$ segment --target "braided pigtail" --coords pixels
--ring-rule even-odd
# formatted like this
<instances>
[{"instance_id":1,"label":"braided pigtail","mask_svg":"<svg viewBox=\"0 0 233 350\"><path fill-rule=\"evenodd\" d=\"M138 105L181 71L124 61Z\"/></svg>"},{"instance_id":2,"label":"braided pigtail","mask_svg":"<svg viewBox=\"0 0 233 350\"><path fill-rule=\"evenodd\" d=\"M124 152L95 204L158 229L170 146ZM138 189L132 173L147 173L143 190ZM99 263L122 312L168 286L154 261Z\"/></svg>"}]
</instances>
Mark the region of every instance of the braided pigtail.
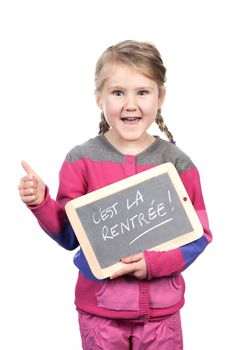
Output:
<instances>
[{"instance_id":1,"label":"braided pigtail","mask_svg":"<svg viewBox=\"0 0 233 350\"><path fill-rule=\"evenodd\" d=\"M175 142L173 138L173 136L169 130L168 129L165 123L164 124L164 120L161 113L161 108L159 108L157 112L157 114L155 120L155 121L158 126L161 132L162 131L166 135L168 139L171 143L175 144Z\"/></svg>"},{"instance_id":2,"label":"braided pigtail","mask_svg":"<svg viewBox=\"0 0 233 350\"><path fill-rule=\"evenodd\" d=\"M108 131L110 127L106 120L106 119L103 112L101 112L101 119L99 123L99 134L103 134Z\"/></svg>"}]
</instances>

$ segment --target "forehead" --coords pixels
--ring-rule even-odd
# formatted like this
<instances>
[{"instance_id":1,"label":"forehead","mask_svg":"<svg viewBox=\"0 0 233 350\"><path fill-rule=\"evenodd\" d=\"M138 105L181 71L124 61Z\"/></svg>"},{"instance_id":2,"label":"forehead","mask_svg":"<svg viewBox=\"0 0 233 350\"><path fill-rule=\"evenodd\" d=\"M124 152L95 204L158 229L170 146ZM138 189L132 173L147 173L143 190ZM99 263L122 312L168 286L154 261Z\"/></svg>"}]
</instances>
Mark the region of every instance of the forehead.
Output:
<instances>
[{"instance_id":1,"label":"forehead","mask_svg":"<svg viewBox=\"0 0 233 350\"><path fill-rule=\"evenodd\" d=\"M146 70L141 68L136 68L121 64L122 65L116 64L118 65L109 66L105 73L106 73L104 81L104 86L111 85L116 86L127 85L136 85L140 86L157 85L155 81L152 79L148 77L148 70L146 73Z\"/></svg>"}]
</instances>

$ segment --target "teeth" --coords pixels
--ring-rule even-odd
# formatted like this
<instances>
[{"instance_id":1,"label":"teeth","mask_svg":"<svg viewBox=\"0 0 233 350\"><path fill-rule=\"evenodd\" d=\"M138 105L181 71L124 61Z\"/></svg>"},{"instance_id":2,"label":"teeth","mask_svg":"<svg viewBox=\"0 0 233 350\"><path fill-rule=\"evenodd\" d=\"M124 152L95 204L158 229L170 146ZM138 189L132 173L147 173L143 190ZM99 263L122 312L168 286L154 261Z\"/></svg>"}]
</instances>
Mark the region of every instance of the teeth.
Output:
<instances>
[{"instance_id":1,"label":"teeth","mask_svg":"<svg viewBox=\"0 0 233 350\"><path fill-rule=\"evenodd\" d=\"M121 119L130 120L128 121L132 120L139 119L139 117L124 117Z\"/></svg>"}]
</instances>

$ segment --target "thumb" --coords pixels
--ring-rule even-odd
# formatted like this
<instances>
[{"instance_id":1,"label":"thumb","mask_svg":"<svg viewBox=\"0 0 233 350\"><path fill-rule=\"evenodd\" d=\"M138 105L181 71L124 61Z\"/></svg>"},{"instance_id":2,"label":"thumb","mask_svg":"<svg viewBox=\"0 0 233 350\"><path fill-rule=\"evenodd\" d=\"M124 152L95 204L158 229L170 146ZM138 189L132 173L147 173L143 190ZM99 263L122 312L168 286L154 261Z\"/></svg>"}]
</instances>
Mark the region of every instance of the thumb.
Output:
<instances>
[{"instance_id":1,"label":"thumb","mask_svg":"<svg viewBox=\"0 0 233 350\"><path fill-rule=\"evenodd\" d=\"M21 163L22 166L25 171L28 175L33 175L37 177L38 179L39 177L36 173L27 162L23 160Z\"/></svg>"}]
</instances>

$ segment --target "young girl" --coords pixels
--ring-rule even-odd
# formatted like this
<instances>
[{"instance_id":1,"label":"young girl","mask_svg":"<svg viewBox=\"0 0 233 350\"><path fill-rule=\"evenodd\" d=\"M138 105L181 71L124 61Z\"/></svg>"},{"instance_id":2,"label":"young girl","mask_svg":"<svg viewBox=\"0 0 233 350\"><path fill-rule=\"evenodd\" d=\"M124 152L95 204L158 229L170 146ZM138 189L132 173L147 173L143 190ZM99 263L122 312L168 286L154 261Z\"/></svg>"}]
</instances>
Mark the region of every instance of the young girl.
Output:
<instances>
[{"instance_id":1,"label":"young girl","mask_svg":"<svg viewBox=\"0 0 233 350\"><path fill-rule=\"evenodd\" d=\"M103 349L108 350L140 349L177 350L183 348L181 324L179 311L184 303L184 282L181 272L194 261L212 239L202 194L198 171L191 159L176 146L172 135L165 124L161 112L165 94L164 86L166 70L158 50L151 43L132 41L128 40L108 48L97 61L95 78L96 88L96 101L101 111L101 118L99 135L72 149L67 155L60 171L60 182L56 201L50 197L48 188L26 162L21 162L27 174L20 180L19 191L22 200L36 217L43 230L60 245L67 249L72 250L78 247L79 243L67 218L64 208L67 201L166 162L172 162L177 169L203 226L203 235L200 239L179 248L168 251L146 251L124 259L125 267L107 279L97 280L92 274L81 249L75 254L74 263L80 271L76 287L75 302L78 313L83 350ZM169 141L150 135L147 131L154 121L165 134Z\"/></svg>"}]
</instances>

